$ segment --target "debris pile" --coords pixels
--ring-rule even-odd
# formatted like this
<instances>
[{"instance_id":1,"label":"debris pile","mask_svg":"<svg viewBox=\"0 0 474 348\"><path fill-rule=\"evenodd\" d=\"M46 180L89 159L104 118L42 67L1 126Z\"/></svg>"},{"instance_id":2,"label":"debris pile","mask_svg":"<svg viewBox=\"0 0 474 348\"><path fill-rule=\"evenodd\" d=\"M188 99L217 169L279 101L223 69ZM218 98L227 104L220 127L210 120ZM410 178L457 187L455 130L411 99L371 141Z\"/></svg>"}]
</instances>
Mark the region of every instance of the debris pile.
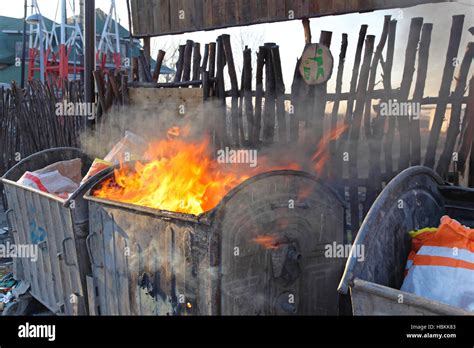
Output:
<instances>
[{"instance_id":1,"label":"debris pile","mask_svg":"<svg viewBox=\"0 0 474 348\"><path fill-rule=\"evenodd\" d=\"M401 290L425 297L470 311L474 311L474 230L462 225L457 221L447 216L442 216L440 226L436 228L427 228L410 232L412 239L412 247L405 270L406 274Z\"/></svg>"}]
</instances>

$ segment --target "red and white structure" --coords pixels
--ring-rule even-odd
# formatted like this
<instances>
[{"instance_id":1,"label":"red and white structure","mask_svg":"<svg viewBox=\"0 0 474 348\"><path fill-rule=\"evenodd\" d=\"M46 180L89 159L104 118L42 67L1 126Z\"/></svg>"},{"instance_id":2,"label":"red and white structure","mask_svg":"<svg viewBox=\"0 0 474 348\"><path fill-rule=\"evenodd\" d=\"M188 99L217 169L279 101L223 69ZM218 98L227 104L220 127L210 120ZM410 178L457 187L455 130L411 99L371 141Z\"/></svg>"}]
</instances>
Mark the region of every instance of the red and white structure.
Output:
<instances>
[{"instance_id":1,"label":"red and white structure","mask_svg":"<svg viewBox=\"0 0 474 348\"><path fill-rule=\"evenodd\" d=\"M113 60L115 69L120 69L121 67L120 41L118 23L117 13L116 11L115 0L111 0L111 5L107 16L105 22L96 52L96 61L99 68L105 70L106 68L106 63L108 55L111 55Z\"/></svg>"},{"instance_id":2,"label":"red and white structure","mask_svg":"<svg viewBox=\"0 0 474 348\"><path fill-rule=\"evenodd\" d=\"M30 26L29 31L29 49L28 80L32 80L38 71L41 79L54 87L61 87L63 82L69 79L71 74L78 75L84 70L83 57L84 40L81 26L75 12L75 0L58 0L55 17L51 28L48 32L45 22L38 5L37 0L32 0L31 13L27 20ZM120 39L115 0L111 0L111 4L96 51L97 68L107 70L106 64L108 56L112 57L114 69L121 69ZM59 24L55 21L59 10L62 15ZM68 11L73 12L68 22ZM58 27L60 28L58 39Z\"/></svg>"}]
</instances>

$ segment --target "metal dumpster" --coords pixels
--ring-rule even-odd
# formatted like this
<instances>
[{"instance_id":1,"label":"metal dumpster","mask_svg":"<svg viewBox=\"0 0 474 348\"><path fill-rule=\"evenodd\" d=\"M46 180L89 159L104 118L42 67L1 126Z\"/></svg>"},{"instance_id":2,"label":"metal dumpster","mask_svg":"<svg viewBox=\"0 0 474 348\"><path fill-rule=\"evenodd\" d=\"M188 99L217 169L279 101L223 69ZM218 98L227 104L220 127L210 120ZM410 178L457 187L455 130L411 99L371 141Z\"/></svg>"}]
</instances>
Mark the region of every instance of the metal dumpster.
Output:
<instances>
[{"instance_id":1,"label":"metal dumpster","mask_svg":"<svg viewBox=\"0 0 474 348\"><path fill-rule=\"evenodd\" d=\"M215 208L198 216L160 210L93 197L94 187L84 197L89 201L90 219L90 234L87 240L95 283L89 293L98 293L95 305L90 302L90 313L101 315L289 315L337 314L339 296L336 289L343 267L343 259L324 257L324 251L327 244L344 242L344 207L341 199L330 189L316 180L314 176L303 172L286 170L268 172L252 177L230 191ZM266 246L255 242L260 234L275 239L271 245Z\"/></svg>"},{"instance_id":2,"label":"metal dumpster","mask_svg":"<svg viewBox=\"0 0 474 348\"><path fill-rule=\"evenodd\" d=\"M27 171L34 171L56 162L78 158L82 159L82 176L86 173L92 162L91 158L77 148L55 148L36 153L22 160L7 172L1 180L3 184L8 206L7 217L13 236L16 245L26 245L36 247L38 253L36 262L31 258L16 258L14 264L14 274L16 279L22 279L27 281L31 284L30 293L51 311L58 314L75 315L87 315L86 274L90 273L90 263L84 240L88 234L88 205L83 199L83 195L95 178L92 178L82 186L68 199L64 200L54 195L20 185L16 181Z\"/></svg>"},{"instance_id":3,"label":"metal dumpster","mask_svg":"<svg viewBox=\"0 0 474 348\"><path fill-rule=\"evenodd\" d=\"M464 315L473 313L400 290L404 277L404 270L411 246L409 231L426 227L438 226L442 216L447 214L469 227L474 226L474 190L444 185L443 180L431 169L419 166L406 169L391 181L380 194L366 216L356 238L346 265L345 271L339 286L338 291L344 294L350 293L354 315ZM358 260L354 254L359 250L365 250L363 261Z\"/></svg>"}]
</instances>

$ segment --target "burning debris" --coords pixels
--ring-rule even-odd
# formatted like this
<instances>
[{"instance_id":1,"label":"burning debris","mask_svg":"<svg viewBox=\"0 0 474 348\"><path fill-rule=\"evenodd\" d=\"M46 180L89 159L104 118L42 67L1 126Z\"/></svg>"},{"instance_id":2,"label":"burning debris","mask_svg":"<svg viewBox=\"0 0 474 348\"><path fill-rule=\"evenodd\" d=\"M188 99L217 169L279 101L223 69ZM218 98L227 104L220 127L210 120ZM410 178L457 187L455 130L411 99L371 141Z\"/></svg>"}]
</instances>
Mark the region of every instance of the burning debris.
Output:
<instances>
[{"instance_id":1,"label":"burning debris","mask_svg":"<svg viewBox=\"0 0 474 348\"><path fill-rule=\"evenodd\" d=\"M259 159L259 165L246 168L239 166L240 162L221 163L218 158L214 159L209 140L195 140L187 139L189 132L189 127L180 128L175 126L168 129L167 138L150 143L143 157L145 161L136 161L133 166L125 165L124 161L120 161L120 166L115 170L114 177L105 181L101 187L94 191L94 196L169 211L198 215L215 207L230 190L250 177L264 172L283 169L289 169L298 170L305 166L305 159L299 163L282 160L274 160L271 153ZM330 141L335 139L346 130L347 126L343 125L324 137L319 144L313 158L316 173L320 175L328 159L328 145ZM255 152L255 158L257 150L248 150Z\"/></svg>"},{"instance_id":2,"label":"burning debris","mask_svg":"<svg viewBox=\"0 0 474 348\"><path fill-rule=\"evenodd\" d=\"M278 237L273 235L260 235L251 240L259 245L260 245L265 249L278 249L281 244L281 243Z\"/></svg>"},{"instance_id":3,"label":"burning debris","mask_svg":"<svg viewBox=\"0 0 474 348\"><path fill-rule=\"evenodd\" d=\"M322 137L320 143L319 143L316 151L312 157L312 161L314 162L314 169L319 177L322 173L324 168L327 162L330 158L329 149L329 143L335 140L341 136L348 128L348 124L343 124L338 126L332 130Z\"/></svg>"}]
</instances>

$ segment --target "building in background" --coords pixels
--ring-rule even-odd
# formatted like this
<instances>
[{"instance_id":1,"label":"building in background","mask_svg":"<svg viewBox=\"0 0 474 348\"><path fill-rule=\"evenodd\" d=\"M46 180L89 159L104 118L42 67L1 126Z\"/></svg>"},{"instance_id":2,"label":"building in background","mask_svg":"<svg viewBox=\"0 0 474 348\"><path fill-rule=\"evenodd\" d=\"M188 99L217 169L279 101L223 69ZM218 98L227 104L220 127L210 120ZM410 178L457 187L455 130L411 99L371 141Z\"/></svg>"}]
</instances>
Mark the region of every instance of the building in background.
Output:
<instances>
[{"instance_id":1,"label":"building in background","mask_svg":"<svg viewBox=\"0 0 474 348\"><path fill-rule=\"evenodd\" d=\"M16 18L0 16L0 85L8 85L13 81L19 82L21 78L21 60L23 44L23 18ZM139 39L132 39L132 47L130 44L130 35L128 30L118 23L118 28L120 43L120 54L122 61L127 58L138 57L141 46ZM96 9L96 45L98 45L108 15L100 9ZM69 64L83 66L83 56L80 54L72 53L69 57ZM112 70L115 66L112 55L110 55L106 57L105 68ZM173 74L174 70L162 65L160 74ZM54 22L43 16L43 20L47 28L52 28ZM80 74L70 74L68 79L72 80L81 78ZM26 44L26 48L27 56L25 61L27 65L29 60L28 54L29 50L28 45L29 41L27 37ZM60 36L60 28L58 23L56 26L57 35ZM36 73L35 78L39 78L39 73ZM128 65L121 64L124 68ZM154 67L154 61L150 62ZM68 22L73 19L69 17ZM83 45L79 40L78 44ZM31 34L27 31L27 35Z\"/></svg>"}]
</instances>

